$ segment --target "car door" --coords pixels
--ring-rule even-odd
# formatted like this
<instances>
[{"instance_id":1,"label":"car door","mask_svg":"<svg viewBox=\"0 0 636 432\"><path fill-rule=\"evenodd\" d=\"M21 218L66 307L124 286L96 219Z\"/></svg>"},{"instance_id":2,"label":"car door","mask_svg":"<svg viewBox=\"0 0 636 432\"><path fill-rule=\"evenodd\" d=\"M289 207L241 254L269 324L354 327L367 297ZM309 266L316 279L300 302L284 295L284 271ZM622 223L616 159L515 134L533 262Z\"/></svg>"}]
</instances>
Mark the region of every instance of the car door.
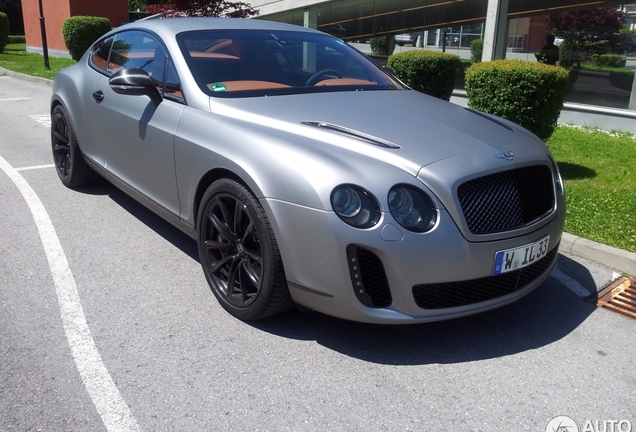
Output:
<instances>
[{"instance_id":1,"label":"car door","mask_svg":"<svg viewBox=\"0 0 636 432\"><path fill-rule=\"evenodd\" d=\"M94 67L104 67L102 75L95 83L92 95L94 103L90 106L90 121L96 146L103 157L102 163L105 169L123 183L128 192L160 211L168 211L171 216L178 217L179 209L174 160L174 135L182 112L186 106L180 88L177 74L164 46L157 36L147 32L131 30L118 33L112 38L108 60L102 65L93 57ZM152 101L149 97L118 94L109 87L109 78L119 69L141 68L149 74L157 86L162 97L159 101Z\"/></svg>"}]
</instances>

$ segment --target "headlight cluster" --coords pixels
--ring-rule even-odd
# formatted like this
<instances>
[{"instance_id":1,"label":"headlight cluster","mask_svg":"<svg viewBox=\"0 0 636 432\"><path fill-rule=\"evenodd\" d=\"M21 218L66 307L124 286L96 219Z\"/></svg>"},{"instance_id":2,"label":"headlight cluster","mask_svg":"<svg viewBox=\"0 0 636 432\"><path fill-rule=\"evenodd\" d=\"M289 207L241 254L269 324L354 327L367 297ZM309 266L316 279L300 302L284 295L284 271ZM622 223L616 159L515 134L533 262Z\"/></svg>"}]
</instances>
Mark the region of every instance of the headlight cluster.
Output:
<instances>
[{"instance_id":1,"label":"headlight cluster","mask_svg":"<svg viewBox=\"0 0 636 432\"><path fill-rule=\"evenodd\" d=\"M389 192L388 199L389 209L394 218L401 226L410 231L419 232L419 233L428 231L434 227L437 219L437 213L433 203L429 197L421 191L411 186L405 185L396 185Z\"/></svg>"},{"instance_id":2,"label":"headlight cluster","mask_svg":"<svg viewBox=\"0 0 636 432\"><path fill-rule=\"evenodd\" d=\"M412 186L406 185L396 185L390 190L387 198L389 210L396 221L407 230L420 233L428 231L434 227L437 220L437 211L430 197L420 190ZM357 228L369 228L377 224L381 216L378 201L367 191L357 186L344 184L335 188L331 195L331 204L336 214L346 223Z\"/></svg>"},{"instance_id":3,"label":"headlight cluster","mask_svg":"<svg viewBox=\"0 0 636 432\"><path fill-rule=\"evenodd\" d=\"M340 185L334 189L331 195L331 204L336 214L346 223L357 228L368 228L374 226L380 220L380 210L377 201L373 198L371 194L361 188L351 185Z\"/></svg>"}]
</instances>

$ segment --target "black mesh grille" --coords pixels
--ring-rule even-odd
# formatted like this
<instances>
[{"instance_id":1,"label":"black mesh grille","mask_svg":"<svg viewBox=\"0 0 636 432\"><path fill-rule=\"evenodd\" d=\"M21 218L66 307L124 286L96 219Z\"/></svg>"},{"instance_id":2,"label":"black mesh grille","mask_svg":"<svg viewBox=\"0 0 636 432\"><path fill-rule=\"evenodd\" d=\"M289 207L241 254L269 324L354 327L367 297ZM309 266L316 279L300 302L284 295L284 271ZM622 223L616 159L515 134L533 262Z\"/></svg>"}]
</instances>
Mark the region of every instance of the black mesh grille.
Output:
<instances>
[{"instance_id":1,"label":"black mesh grille","mask_svg":"<svg viewBox=\"0 0 636 432\"><path fill-rule=\"evenodd\" d=\"M551 170L546 166L531 166L502 172L475 179L462 184L458 189L458 198L469 229L473 234L482 234L491 233L518 228L535 221L548 214L554 208L554 195Z\"/></svg>"},{"instance_id":2,"label":"black mesh grille","mask_svg":"<svg viewBox=\"0 0 636 432\"><path fill-rule=\"evenodd\" d=\"M504 274L466 281L423 285L417 285L413 287L414 300L419 307L425 309L438 309L463 306L490 300L519 291L540 276L551 264L555 260L558 247L553 249L543 258L530 266Z\"/></svg>"},{"instance_id":3,"label":"black mesh grille","mask_svg":"<svg viewBox=\"0 0 636 432\"><path fill-rule=\"evenodd\" d=\"M388 282L382 262L376 254L366 249L352 245L347 246L347 257L354 290L358 298L363 304L373 307L386 307L390 306L392 302L392 298Z\"/></svg>"}]
</instances>

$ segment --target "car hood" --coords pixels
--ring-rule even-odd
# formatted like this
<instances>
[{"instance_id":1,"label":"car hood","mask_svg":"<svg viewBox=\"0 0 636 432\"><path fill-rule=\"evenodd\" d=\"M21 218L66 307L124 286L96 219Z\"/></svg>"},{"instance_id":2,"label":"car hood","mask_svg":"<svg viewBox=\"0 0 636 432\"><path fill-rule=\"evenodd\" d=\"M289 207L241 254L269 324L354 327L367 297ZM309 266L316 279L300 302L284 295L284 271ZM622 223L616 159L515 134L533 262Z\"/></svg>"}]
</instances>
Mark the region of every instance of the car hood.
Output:
<instances>
[{"instance_id":1,"label":"car hood","mask_svg":"<svg viewBox=\"0 0 636 432\"><path fill-rule=\"evenodd\" d=\"M470 153L491 159L494 154L512 152L522 157L525 153L531 159L546 155L545 145L540 140L526 130L508 121L481 113L410 90L381 90L377 91L334 92L250 98L210 98L210 108L213 113L230 117L236 120L275 129L296 136L296 142L301 137L342 148L384 161L402 169L414 176L424 167L439 161Z\"/></svg>"}]
</instances>

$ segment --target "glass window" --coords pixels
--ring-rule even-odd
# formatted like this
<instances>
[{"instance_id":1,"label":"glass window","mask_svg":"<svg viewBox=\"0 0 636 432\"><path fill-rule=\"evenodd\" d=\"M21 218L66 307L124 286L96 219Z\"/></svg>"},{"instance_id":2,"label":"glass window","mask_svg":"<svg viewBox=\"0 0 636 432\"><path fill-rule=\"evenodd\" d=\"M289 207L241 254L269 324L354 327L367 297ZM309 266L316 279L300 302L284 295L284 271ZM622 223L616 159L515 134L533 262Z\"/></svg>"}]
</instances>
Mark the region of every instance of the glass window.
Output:
<instances>
[{"instance_id":1,"label":"glass window","mask_svg":"<svg viewBox=\"0 0 636 432\"><path fill-rule=\"evenodd\" d=\"M109 37L95 44L91 56L91 61L94 66L101 70L105 72L108 68L108 59L110 51L114 37Z\"/></svg>"},{"instance_id":2,"label":"glass window","mask_svg":"<svg viewBox=\"0 0 636 432\"><path fill-rule=\"evenodd\" d=\"M164 47L154 35L141 31L123 31L95 45L92 56L92 63L101 70L111 74L123 69L137 68L146 71L156 85L162 95L182 100L183 96L176 70Z\"/></svg>"},{"instance_id":3,"label":"glass window","mask_svg":"<svg viewBox=\"0 0 636 432\"><path fill-rule=\"evenodd\" d=\"M326 35L298 32L213 30L181 33L178 40L192 74L201 89L208 94L221 97L254 96L266 94L284 94L304 92L396 89L402 86L365 57L340 40Z\"/></svg>"},{"instance_id":4,"label":"glass window","mask_svg":"<svg viewBox=\"0 0 636 432\"><path fill-rule=\"evenodd\" d=\"M567 12L510 20L510 33L514 35L514 48L507 51L507 58L517 58L554 64L569 69L569 84L564 102L569 102L613 108L628 109L632 98L632 90L634 83L634 69L636 62L632 59L636 51L636 40L625 19L625 10L619 7L583 8Z\"/></svg>"}]
</instances>

